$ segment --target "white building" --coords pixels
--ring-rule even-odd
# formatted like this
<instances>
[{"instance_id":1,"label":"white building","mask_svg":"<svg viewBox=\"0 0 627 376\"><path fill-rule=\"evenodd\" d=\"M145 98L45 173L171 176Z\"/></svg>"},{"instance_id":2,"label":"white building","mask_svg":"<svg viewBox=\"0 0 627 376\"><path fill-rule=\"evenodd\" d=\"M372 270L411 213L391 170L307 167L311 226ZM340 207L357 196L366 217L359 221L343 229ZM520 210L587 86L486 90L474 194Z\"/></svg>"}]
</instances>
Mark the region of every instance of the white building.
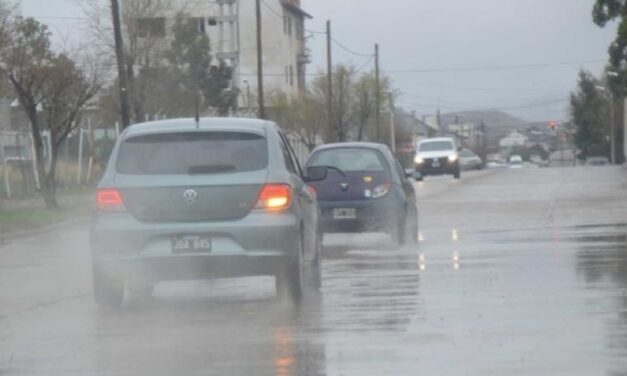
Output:
<instances>
[{"instance_id":1,"label":"white building","mask_svg":"<svg viewBox=\"0 0 627 376\"><path fill-rule=\"evenodd\" d=\"M517 131L512 131L510 134L503 138L499 141L499 145L502 149L515 147L520 146L526 146L528 143L528 137L521 133Z\"/></svg>"},{"instance_id":2,"label":"white building","mask_svg":"<svg viewBox=\"0 0 627 376\"><path fill-rule=\"evenodd\" d=\"M167 25L171 24L177 12L182 11L197 21L199 31L208 34L215 63L222 60L234 68L232 87L241 91L240 107L256 107L257 69L256 11L255 0L171 0L169 9L163 14L156 14L140 20L151 33L156 33L167 39ZM306 65L311 62L305 41L305 21L312 17L301 9L301 0L263 0L261 4L264 86L266 91L279 90L291 96L295 95L305 89ZM127 4L134 0L125 0Z\"/></svg>"}]
</instances>

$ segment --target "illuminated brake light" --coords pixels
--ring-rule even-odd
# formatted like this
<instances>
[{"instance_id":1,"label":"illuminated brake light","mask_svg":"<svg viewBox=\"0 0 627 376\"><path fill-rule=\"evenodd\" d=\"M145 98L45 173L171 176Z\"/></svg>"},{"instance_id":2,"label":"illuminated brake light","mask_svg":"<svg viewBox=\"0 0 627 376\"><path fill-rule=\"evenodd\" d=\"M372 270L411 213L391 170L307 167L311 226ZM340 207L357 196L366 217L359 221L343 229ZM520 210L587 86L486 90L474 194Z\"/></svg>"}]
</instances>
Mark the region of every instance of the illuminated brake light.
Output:
<instances>
[{"instance_id":1,"label":"illuminated brake light","mask_svg":"<svg viewBox=\"0 0 627 376\"><path fill-rule=\"evenodd\" d=\"M259 209L279 210L284 209L290 206L292 201L292 194L291 189L288 185L278 184L268 184L263 187L260 193L259 198L255 207Z\"/></svg>"},{"instance_id":2,"label":"illuminated brake light","mask_svg":"<svg viewBox=\"0 0 627 376\"><path fill-rule=\"evenodd\" d=\"M121 193L115 189L101 189L97 191L96 198L96 202L98 210L102 211L115 212L126 211Z\"/></svg>"}]
</instances>

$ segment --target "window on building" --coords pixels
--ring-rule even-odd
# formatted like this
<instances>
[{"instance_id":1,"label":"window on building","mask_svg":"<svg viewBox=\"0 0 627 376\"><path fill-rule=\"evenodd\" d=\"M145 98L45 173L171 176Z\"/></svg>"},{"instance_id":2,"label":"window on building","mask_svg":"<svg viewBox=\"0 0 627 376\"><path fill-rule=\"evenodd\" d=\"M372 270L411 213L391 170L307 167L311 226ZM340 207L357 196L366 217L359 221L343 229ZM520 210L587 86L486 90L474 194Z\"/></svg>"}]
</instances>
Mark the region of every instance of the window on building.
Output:
<instances>
[{"instance_id":1,"label":"window on building","mask_svg":"<svg viewBox=\"0 0 627 376\"><path fill-rule=\"evenodd\" d=\"M299 20L295 22L295 36L298 41L303 40L304 38L304 25L302 21Z\"/></svg>"},{"instance_id":2,"label":"window on building","mask_svg":"<svg viewBox=\"0 0 627 376\"><path fill-rule=\"evenodd\" d=\"M289 82L289 67L287 66L285 66L285 83L288 84Z\"/></svg>"},{"instance_id":3,"label":"window on building","mask_svg":"<svg viewBox=\"0 0 627 376\"><path fill-rule=\"evenodd\" d=\"M216 18L215 17L212 17L208 18L208 25L211 26L217 26L218 23Z\"/></svg>"},{"instance_id":4,"label":"window on building","mask_svg":"<svg viewBox=\"0 0 627 376\"><path fill-rule=\"evenodd\" d=\"M294 70L292 65L290 65L289 68L289 82L290 86L294 86Z\"/></svg>"},{"instance_id":5,"label":"window on building","mask_svg":"<svg viewBox=\"0 0 627 376\"><path fill-rule=\"evenodd\" d=\"M138 32L140 37L165 37L166 31L166 23L164 17L156 17L152 18L137 18L137 26Z\"/></svg>"},{"instance_id":6,"label":"window on building","mask_svg":"<svg viewBox=\"0 0 627 376\"><path fill-rule=\"evenodd\" d=\"M206 28L205 19L203 18L191 18L191 21L195 24L196 28L199 33L206 33Z\"/></svg>"},{"instance_id":7,"label":"window on building","mask_svg":"<svg viewBox=\"0 0 627 376\"><path fill-rule=\"evenodd\" d=\"M291 36L292 34L292 19L287 15L285 16L284 17L284 33Z\"/></svg>"}]
</instances>

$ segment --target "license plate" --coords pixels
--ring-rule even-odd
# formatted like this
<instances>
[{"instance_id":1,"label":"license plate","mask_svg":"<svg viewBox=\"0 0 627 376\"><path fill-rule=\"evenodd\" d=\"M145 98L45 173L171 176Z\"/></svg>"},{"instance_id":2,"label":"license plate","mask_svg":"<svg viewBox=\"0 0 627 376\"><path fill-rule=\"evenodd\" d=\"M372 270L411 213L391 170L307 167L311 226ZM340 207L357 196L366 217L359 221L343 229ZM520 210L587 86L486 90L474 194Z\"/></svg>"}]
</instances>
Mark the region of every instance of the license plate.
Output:
<instances>
[{"instance_id":1,"label":"license plate","mask_svg":"<svg viewBox=\"0 0 627 376\"><path fill-rule=\"evenodd\" d=\"M333 210L333 218L336 219L355 219L356 217L356 209L352 208L338 208Z\"/></svg>"},{"instance_id":2,"label":"license plate","mask_svg":"<svg viewBox=\"0 0 627 376\"><path fill-rule=\"evenodd\" d=\"M171 245L172 243L172 253L203 253L211 251L212 245L211 238L207 236L181 236L173 239Z\"/></svg>"}]
</instances>

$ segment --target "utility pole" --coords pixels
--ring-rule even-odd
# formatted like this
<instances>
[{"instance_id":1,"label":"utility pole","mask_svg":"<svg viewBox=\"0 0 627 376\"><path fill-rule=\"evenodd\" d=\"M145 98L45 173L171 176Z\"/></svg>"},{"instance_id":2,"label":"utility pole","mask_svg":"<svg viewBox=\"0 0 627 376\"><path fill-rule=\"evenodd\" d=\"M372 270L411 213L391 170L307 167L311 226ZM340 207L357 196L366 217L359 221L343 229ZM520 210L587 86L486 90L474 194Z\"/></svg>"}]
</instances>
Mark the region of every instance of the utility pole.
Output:
<instances>
[{"instance_id":1,"label":"utility pole","mask_svg":"<svg viewBox=\"0 0 627 376\"><path fill-rule=\"evenodd\" d=\"M379 45L375 44L375 97L376 128L377 142L381 142L381 89L380 80L379 57Z\"/></svg>"},{"instance_id":2,"label":"utility pole","mask_svg":"<svg viewBox=\"0 0 627 376\"><path fill-rule=\"evenodd\" d=\"M264 100L263 73L263 62L262 60L263 56L262 33L261 5L261 0L256 0L256 27L257 49L257 60L258 100L259 112L258 114L259 118L264 119L266 118L266 112Z\"/></svg>"},{"instance_id":3,"label":"utility pole","mask_svg":"<svg viewBox=\"0 0 627 376\"><path fill-rule=\"evenodd\" d=\"M130 110L128 86L128 79L125 60L121 26L119 5L118 0L111 0L111 5L112 19L114 31L115 46L119 78L120 102L122 127L125 128L130 125Z\"/></svg>"},{"instance_id":4,"label":"utility pole","mask_svg":"<svg viewBox=\"0 0 627 376\"><path fill-rule=\"evenodd\" d=\"M610 138L611 156L610 160L612 165L616 165L616 139L615 124L614 95L610 93L610 99L609 97L610 103L610 131L611 133Z\"/></svg>"},{"instance_id":5,"label":"utility pole","mask_svg":"<svg viewBox=\"0 0 627 376\"><path fill-rule=\"evenodd\" d=\"M327 40L327 108L329 128L330 130L334 129L333 98L333 77L332 54L332 46L331 25L331 21L327 20L326 26Z\"/></svg>"}]
</instances>

